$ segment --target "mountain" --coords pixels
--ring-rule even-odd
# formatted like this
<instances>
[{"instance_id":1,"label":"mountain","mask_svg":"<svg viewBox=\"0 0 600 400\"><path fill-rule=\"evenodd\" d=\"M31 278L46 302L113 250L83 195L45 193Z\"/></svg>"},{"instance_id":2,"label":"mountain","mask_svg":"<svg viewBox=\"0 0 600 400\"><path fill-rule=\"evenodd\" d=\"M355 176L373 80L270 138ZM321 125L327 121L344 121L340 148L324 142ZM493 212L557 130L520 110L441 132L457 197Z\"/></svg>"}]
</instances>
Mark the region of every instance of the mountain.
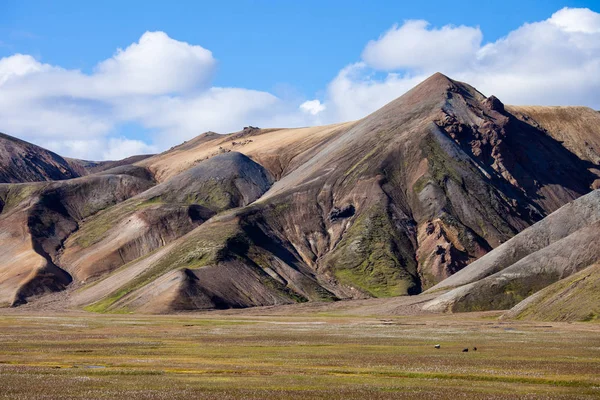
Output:
<instances>
[{"instance_id":1,"label":"mountain","mask_svg":"<svg viewBox=\"0 0 600 400\"><path fill-rule=\"evenodd\" d=\"M94 175L65 181L18 184L0 184L0 304L16 305L26 302L26 298L64 289L72 282L72 276L55 263L55 258L65 239L79 228L81 221L103 209L116 204L150 187L152 182L135 176L122 174L108 175Z\"/></svg>"},{"instance_id":2,"label":"mountain","mask_svg":"<svg viewBox=\"0 0 600 400\"><path fill-rule=\"evenodd\" d=\"M247 205L256 200L272 185L271 175L259 165L241 153L232 152L218 155L185 171L166 181L88 219L85 224L66 241L60 259L63 264L70 266L69 270L78 281L85 281L92 277L113 271L124 264L143 256L190 231L220 211Z\"/></svg>"},{"instance_id":3,"label":"mountain","mask_svg":"<svg viewBox=\"0 0 600 400\"><path fill-rule=\"evenodd\" d=\"M148 158L153 155L136 155L121 160L109 161L91 161L62 157L46 149L8 135L0 133L0 183L16 183L50 181L71 179L103 171L120 166L130 165Z\"/></svg>"},{"instance_id":4,"label":"mountain","mask_svg":"<svg viewBox=\"0 0 600 400\"><path fill-rule=\"evenodd\" d=\"M148 154L146 155L136 155L125 158L125 159L109 161L92 161L69 158L65 158L74 169L82 176L97 173L121 166L134 164L152 156L152 154Z\"/></svg>"},{"instance_id":5,"label":"mountain","mask_svg":"<svg viewBox=\"0 0 600 400\"><path fill-rule=\"evenodd\" d=\"M70 164L67 160L52 152L32 144L4 134L0 133L0 183L7 183L30 182L71 179L81 176L80 172Z\"/></svg>"},{"instance_id":6,"label":"mountain","mask_svg":"<svg viewBox=\"0 0 600 400\"><path fill-rule=\"evenodd\" d=\"M110 311L166 312L417 294L461 273L508 243L515 235L600 185L600 114L583 107L507 107L495 96L486 97L469 85L437 73L396 100L359 121L319 127L288 129L260 129L252 126L226 136L208 132L161 154L82 178L44 185L4 185L0 190L0 227L10 227L13 242L1 250L0 297L8 304L55 302L52 307ZM39 261L40 254L48 266L40 271L33 289L23 289L23 272L41 270L37 263L21 261L27 256ZM101 194L101 201L94 202L95 186L118 188L118 195ZM66 290L66 296L40 296L56 290Z\"/></svg>"}]
</instances>

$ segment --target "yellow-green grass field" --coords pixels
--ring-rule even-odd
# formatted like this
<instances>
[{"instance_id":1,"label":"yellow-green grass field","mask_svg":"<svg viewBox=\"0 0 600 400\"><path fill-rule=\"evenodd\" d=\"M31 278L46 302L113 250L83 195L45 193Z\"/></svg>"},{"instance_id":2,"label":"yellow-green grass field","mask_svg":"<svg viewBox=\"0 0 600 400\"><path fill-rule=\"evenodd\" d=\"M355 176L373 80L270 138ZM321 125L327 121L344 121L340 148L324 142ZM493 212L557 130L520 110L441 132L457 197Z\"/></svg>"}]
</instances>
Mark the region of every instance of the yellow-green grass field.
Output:
<instances>
[{"instance_id":1,"label":"yellow-green grass field","mask_svg":"<svg viewBox=\"0 0 600 400\"><path fill-rule=\"evenodd\" d=\"M378 317L328 313L296 314L289 308L289 314L222 312L168 316L151 316L79 313L52 314L7 312L0 313L0 398L21 399L194 399L198 398L239 399L289 398L294 399L385 399L389 398L432 399L475 399L600 398L600 323L529 323L498 320L494 313Z\"/></svg>"}]
</instances>

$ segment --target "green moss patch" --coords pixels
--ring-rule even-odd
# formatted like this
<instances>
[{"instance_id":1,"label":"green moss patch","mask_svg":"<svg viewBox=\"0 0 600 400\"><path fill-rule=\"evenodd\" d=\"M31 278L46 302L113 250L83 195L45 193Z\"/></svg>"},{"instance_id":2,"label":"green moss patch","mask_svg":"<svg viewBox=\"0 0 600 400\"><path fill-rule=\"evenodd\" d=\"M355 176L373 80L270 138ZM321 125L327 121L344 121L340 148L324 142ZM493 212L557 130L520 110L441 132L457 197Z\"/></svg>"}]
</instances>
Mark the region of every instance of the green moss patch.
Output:
<instances>
[{"instance_id":1,"label":"green moss patch","mask_svg":"<svg viewBox=\"0 0 600 400\"><path fill-rule=\"evenodd\" d=\"M407 238L400 236L392 223L388 214L382 206L378 205L362 213L355 221L327 263L341 283L358 288L375 297L384 297L408 294L417 287L416 268L416 262L406 255L413 253Z\"/></svg>"}]
</instances>

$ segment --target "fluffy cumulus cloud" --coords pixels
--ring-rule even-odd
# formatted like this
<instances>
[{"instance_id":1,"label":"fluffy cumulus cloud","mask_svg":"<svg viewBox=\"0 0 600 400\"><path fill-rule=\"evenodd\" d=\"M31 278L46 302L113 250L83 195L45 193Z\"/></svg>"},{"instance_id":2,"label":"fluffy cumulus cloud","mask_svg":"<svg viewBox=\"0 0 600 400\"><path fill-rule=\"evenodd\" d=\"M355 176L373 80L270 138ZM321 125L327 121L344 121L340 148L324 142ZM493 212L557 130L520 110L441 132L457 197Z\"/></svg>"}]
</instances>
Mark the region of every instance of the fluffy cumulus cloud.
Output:
<instances>
[{"instance_id":1,"label":"fluffy cumulus cloud","mask_svg":"<svg viewBox=\"0 0 600 400\"><path fill-rule=\"evenodd\" d=\"M64 155L90 159L114 159L136 154L159 151L208 130L224 132L236 130L251 120L268 121L267 113L282 109L276 106L279 100L269 93L239 88L227 88L209 87L216 61L210 51L202 47L175 40L162 32L145 32L138 42L116 52L112 57L101 62L89 74L42 63L28 55L18 54L0 59L0 117L2 131L47 147ZM121 125L134 123L153 133L141 140L123 137L119 131Z\"/></svg>"},{"instance_id":2,"label":"fluffy cumulus cloud","mask_svg":"<svg viewBox=\"0 0 600 400\"><path fill-rule=\"evenodd\" d=\"M208 49L173 39L163 32L147 32L136 42L96 65L91 73L45 64L28 55L18 54L0 59L0 130L34 142L65 155L91 159L115 159L135 154L159 151L206 131L229 132L248 125L267 126L296 126L336 122L361 118L402 94L435 72L440 71L455 79L466 81L488 95L494 94L508 104L586 105L600 110L600 14L588 9L564 8L542 21L525 24L496 41L486 42L484 32L478 27L448 25L437 28L421 20L409 20L386 31L377 39L368 42L359 58L338 72L327 85L320 99L281 99L270 93L244 88L213 87L210 83L216 67L216 60ZM131 138L120 128L132 124L147 133Z\"/></svg>"},{"instance_id":3,"label":"fluffy cumulus cloud","mask_svg":"<svg viewBox=\"0 0 600 400\"><path fill-rule=\"evenodd\" d=\"M106 95L112 96L119 95L155 95L187 91L200 85L208 83L215 64L215 60L210 51L201 47L172 39L162 32L147 32L140 39L138 43L134 43L124 50L120 50L111 58L102 62L97 66L93 78L96 90L101 91L106 88Z\"/></svg>"},{"instance_id":4,"label":"fluffy cumulus cloud","mask_svg":"<svg viewBox=\"0 0 600 400\"><path fill-rule=\"evenodd\" d=\"M442 72L453 78L470 83L487 95L494 94L507 103L518 104L563 105L586 105L600 110L600 14L588 9L563 8L544 21L525 24L496 41L484 44L482 31L477 27L454 26L450 25L439 28L431 27L426 21L405 21L403 25L393 27L376 40L369 42L362 53L362 61L348 65L333 80L329 85L325 104L329 110L346 119L354 119L364 116L397 97L435 72Z\"/></svg>"},{"instance_id":5,"label":"fluffy cumulus cloud","mask_svg":"<svg viewBox=\"0 0 600 400\"><path fill-rule=\"evenodd\" d=\"M568 32L600 33L600 14L593 12L588 9L578 8L580 9L564 8L553 15L548 21L553 24Z\"/></svg>"},{"instance_id":6,"label":"fluffy cumulus cloud","mask_svg":"<svg viewBox=\"0 0 600 400\"><path fill-rule=\"evenodd\" d=\"M378 40L370 41L365 48L362 55L363 60L371 66L378 69L390 70L401 68L427 69L433 65L450 68L461 68L472 61L481 44L483 35L479 28L460 26L456 27L449 25L438 29L430 27L428 22L423 20L408 20L401 26L395 26L384 34Z\"/></svg>"}]
</instances>

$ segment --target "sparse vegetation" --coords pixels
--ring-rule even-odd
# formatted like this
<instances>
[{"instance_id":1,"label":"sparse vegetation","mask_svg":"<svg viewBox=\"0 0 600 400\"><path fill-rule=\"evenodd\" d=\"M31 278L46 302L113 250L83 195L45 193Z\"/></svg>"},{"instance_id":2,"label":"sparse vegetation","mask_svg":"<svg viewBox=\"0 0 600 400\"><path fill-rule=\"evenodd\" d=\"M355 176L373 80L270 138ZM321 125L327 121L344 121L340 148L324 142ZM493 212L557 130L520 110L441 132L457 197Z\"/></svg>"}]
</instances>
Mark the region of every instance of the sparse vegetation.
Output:
<instances>
[{"instance_id":1,"label":"sparse vegetation","mask_svg":"<svg viewBox=\"0 0 600 400\"><path fill-rule=\"evenodd\" d=\"M73 235L69 240L73 241L79 246L86 248L91 246L99 242L106 237L107 232L115 226L115 221L119 221L128 215L145 208L162 204L161 200L157 198L153 198L145 200L135 198L125 201L117 206L104 210L93 216L82 224L82 228Z\"/></svg>"},{"instance_id":2,"label":"sparse vegetation","mask_svg":"<svg viewBox=\"0 0 600 400\"><path fill-rule=\"evenodd\" d=\"M36 399L55 398L134 398L138 399L239 398L407 399L456 398L488 399L539 398L597 398L600 394L600 353L597 342L600 326L596 324L540 324L497 321L487 315L384 317L368 317L336 312L321 317L305 309L290 315L285 312L208 314L170 316L15 314L0 315L1 346L0 351L0 397ZM461 353L464 346L478 346L478 352ZM436 343L441 343L441 349L433 349Z\"/></svg>"},{"instance_id":3,"label":"sparse vegetation","mask_svg":"<svg viewBox=\"0 0 600 400\"><path fill-rule=\"evenodd\" d=\"M376 297L387 297L407 294L415 285L415 279L416 266L414 260L404 259L401 254L407 254L398 248L406 245L393 227L386 210L376 206L359 216L351 227L333 255L328 262L337 278L344 284L358 288Z\"/></svg>"},{"instance_id":4,"label":"sparse vegetation","mask_svg":"<svg viewBox=\"0 0 600 400\"><path fill-rule=\"evenodd\" d=\"M550 285L529 300L525 305L514 312L514 317L527 320L562 321L583 321L588 322L597 320L600 313L600 264L595 264L569 277Z\"/></svg>"},{"instance_id":5,"label":"sparse vegetation","mask_svg":"<svg viewBox=\"0 0 600 400\"><path fill-rule=\"evenodd\" d=\"M86 307L86 311L99 312L127 312L128 310L121 308L113 308L114 304L128 294L148 284L168 271L185 268L194 269L219 261L219 252L227 243L228 239L236 234L236 224L234 220L228 224L218 224L197 232L186 239L181 245L176 247L164 256L150 268L131 281L120 287L107 297ZM122 269L129 268L126 264Z\"/></svg>"}]
</instances>

